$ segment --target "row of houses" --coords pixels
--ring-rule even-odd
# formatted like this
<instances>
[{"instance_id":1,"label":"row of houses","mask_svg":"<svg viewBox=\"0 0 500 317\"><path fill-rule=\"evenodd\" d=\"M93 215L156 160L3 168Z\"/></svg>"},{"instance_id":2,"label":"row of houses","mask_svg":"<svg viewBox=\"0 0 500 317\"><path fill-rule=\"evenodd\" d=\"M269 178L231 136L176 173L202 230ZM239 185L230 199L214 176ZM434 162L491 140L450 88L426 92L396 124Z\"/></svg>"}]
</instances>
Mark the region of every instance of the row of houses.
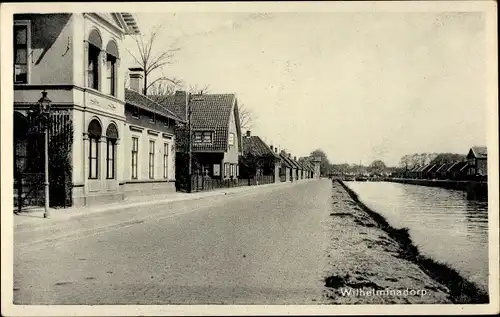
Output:
<instances>
[{"instance_id":1,"label":"row of houses","mask_svg":"<svg viewBox=\"0 0 500 317\"><path fill-rule=\"evenodd\" d=\"M139 34L139 27L132 13L58 13L54 14L14 14L13 37L14 59L13 67L14 93L14 170L15 202L21 204L39 204L43 199L43 138L36 119L30 115L30 109L36 105L42 91L51 101L49 136L49 161L50 195L52 204L80 206L101 202L117 201L135 195L166 194L191 187L200 182L202 190L223 186L268 182L289 181L319 177L319 162L313 158L298 159L285 152L278 153L275 146L265 144L259 136L242 135L236 94L205 94L191 95L181 91L161 99L143 94L143 69L129 68L129 87L125 87L124 80L126 69L120 62L124 51L123 40L125 36ZM197 177L189 179L185 132L189 121L191 128L192 174Z\"/></svg>"},{"instance_id":2,"label":"row of houses","mask_svg":"<svg viewBox=\"0 0 500 317\"><path fill-rule=\"evenodd\" d=\"M487 180L487 148L483 146L474 146L470 148L465 161L455 161L442 164L429 164L422 166L417 166L405 172L405 178L424 179L458 180Z\"/></svg>"}]
</instances>

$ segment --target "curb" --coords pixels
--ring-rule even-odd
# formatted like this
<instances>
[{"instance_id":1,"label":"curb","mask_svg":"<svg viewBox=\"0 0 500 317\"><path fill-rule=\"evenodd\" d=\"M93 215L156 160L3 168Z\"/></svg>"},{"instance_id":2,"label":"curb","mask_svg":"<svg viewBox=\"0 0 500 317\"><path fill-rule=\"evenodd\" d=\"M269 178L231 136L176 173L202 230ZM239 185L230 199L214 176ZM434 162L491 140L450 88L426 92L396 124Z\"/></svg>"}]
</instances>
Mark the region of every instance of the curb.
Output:
<instances>
[{"instance_id":1,"label":"curb","mask_svg":"<svg viewBox=\"0 0 500 317\"><path fill-rule=\"evenodd\" d=\"M125 204L121 203L117 205L96 207L86 211L58 219L53 219L49 224L45 225L42 218L41 221L36 221L24 223L20 223L14 226L15 232L22 233L20 232L37 231L37 229L45 229L55 227L64 222L76 220L98 214L109 212L134 208L151 205L159 205L185 201L194 201L212 197L228 195L233 195L238 193L251 191L256 189L271 188L275 187L296 185L303 182L291 182L287 183L274 183L262 185L238 187L239 190L221 190L205 192L199 196L189 196L192 194L187 194L184 196L172 199L173 198L168 198L156 200L148 200Z\"/></svg>"}]
</instances>

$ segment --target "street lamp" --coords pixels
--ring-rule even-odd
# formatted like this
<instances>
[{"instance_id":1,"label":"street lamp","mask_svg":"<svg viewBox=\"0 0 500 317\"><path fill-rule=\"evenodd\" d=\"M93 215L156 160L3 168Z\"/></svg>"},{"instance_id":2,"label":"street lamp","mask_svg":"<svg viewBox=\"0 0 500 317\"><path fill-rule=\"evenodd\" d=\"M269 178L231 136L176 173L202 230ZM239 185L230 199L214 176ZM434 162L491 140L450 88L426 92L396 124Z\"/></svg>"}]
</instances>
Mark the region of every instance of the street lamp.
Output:
<instances>
[{"instance_id":1,"label":"street lamp","mask_svg":"<svg viewBox=\"0 0 500 317\"><path fill-rule=\"evenodd\" d=\"M44 179L45 201L44 218L49 218L49 172L48 143L48 131L50 119L50 112L51 100L47 96L47 92L43 90L42 96L35 105L32 106L29 113L37 122L41 123L42 128L44 133L44 155L45 159L44 164Z\"/></svg>"}]
</instances>

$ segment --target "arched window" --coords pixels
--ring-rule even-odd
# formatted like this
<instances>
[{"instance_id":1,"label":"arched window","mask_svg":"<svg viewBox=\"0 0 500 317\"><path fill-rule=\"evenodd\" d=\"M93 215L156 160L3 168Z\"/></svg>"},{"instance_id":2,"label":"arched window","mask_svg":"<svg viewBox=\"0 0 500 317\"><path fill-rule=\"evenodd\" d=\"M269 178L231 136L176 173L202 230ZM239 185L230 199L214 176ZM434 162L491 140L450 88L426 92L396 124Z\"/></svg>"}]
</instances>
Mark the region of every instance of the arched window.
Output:
<instances>
[{"instance_id":1,"label":"arched window","mask_svg":"<svg viewBox=\"0 0 500 317\"><path fill-rule=\"evenodd\" d=\"M94 89L99 89L99 58L100 52L102 48L102 42L101 37L97 31L98 30L93 30L90 34L88 40L88 57L87 80L87 86Z\"/></svg>"},{"instance_id":2,"label":"arched window","mask_svg":"<svg viewBox=\"0 0 500 317\"><path fill-rule=\"evenodd\" d=\"M106 82L104 86L105 92L111 95L116 96L117 79L117 62L119 58L118 48L114 41L111 41L107 44L106 49Z\"/></svg>"},{"instance_id":3,"label":"arched window","mask_svg":"<svg viewBox=\"0 0 500 317\"><path fill-rule=\"evenodd\" d=\"M102 129L100 124L98 120L94 119L90 123L88 127L89 145L89 179L97 179L99 174L99 140L102 134Z\"/></svg>"},{"instance_id":4,"label":"arched window","mask_svg":"<svg viewBox=\"0 0 500 317\"><path fill-rule=\"evenodd\" d=\"M106 131L107 144L106 157L106 179L114 179L115 175L116 165L115 166L116 158L116 142L118 138L118 132L115 124L111 123L108 127Z\"/></svg>"}]
</instances>

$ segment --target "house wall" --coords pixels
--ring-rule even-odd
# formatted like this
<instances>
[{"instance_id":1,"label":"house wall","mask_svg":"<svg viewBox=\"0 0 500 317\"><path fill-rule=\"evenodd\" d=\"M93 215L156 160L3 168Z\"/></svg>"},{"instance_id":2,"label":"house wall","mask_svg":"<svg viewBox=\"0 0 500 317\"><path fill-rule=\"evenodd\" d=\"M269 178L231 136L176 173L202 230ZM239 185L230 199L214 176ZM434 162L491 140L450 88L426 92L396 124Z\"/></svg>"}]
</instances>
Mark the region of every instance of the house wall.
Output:
<instances>
[{"instance_id":1,"label":"house wall","mask_svg":"<svg viewBox=\"0 0 500 317\"><path fill-rule=\"evenodd\" d=\"M484 176L487 175L487 159L477 159L476 163L477 167L476 175Z\"/></svg>"},{"instance_id":2,"label":"house wall","mask_svg":"<svg viewBox=\"0 0 500 317\"><path fill-rule=\"evenodd\" d=\"M138 119L132 116L132 108L127 105L125 108L126 121L124 125L124 152L123 181L122 185L125 196L126 197L171 193L175 192L175 140L173 122L168 127L164 125L162 120L160 120L158 115L156 122L150 122L150 113L140 110ZM138 137L138 146L137 179L132 178L132 137ZM154 178L149 178L149 141L155 141L154 170ZM163 162L164 154L164 144L167 144L168 157L167 178L164 177L164 166Z\"/></svg>"},{"instance_id":3,"label":"house wall","mask_svg":"<svg viewBox=\"0 0 500 317\"><path fill-rule=\"evenodd\" d=\"M278 162L276 163L275 164L274 173L274 177L275 183L281 182L280 181L280 177L279 173L280 167L280 163Z\"/></svg>"},{"instance_id":4,"label":"house wall","mask_svg":"<svg viewBox=\"0 0 500 317\"><path fill-rule=\"evenodd\" d=\"M28 50L28 84L71 84L73 71L72 64L74 56L71 42L72 36L73 23L72 14L60 13L62 14L16 14L13 21L29 20L31 25L31 46Z\"/></svg>"},{"instance_id":5,"label":"house wall","mask_svg":"<svg viewBox=\"0 0 500 317\"><path fill-rule=\"evenodd\" d=\"M86 41L91 31L96 29L101 36L103 51L111 39L117 44L119 55L123 56L121 45L123 37L122 31L113 27L93 14L24 14L15 16L14 20L29 20L31 24L31 48L28 52L28 84L14 84L14 109L24 111L41 97L41 91L46 90L54 108L70 109L73 123L72 163L73 201L73 206L86 205L94 202L123 200L123 193L120 186L124 181L124 174L126 164L124 136L125 131L123 66L117 60L116 85L116 97L102 90L105 75L104 71L100 71L101 91L86 87L86 71L88 47ZM102 135L99 145L99 176L96 180L88 178L89 170L89 143L87 133L89 124L92 119L96 119L101 123ZM116 125L119 137L116 147L116 155L115 178L111 180L106 179L106 129L111 122ZM99 63L102 70L105 65L105 60L101 58Z\"/></svg>"},{"instance_id":6,"label":"house wall","mask_svg":"<svg viewBox=\"0 0 500 317\"><path fill-rule=\"evenodd\" d=\"M230 118L229 122L228 137L229 139L229 133L233 133L235 137L234 138L234 145L228 145L228 149L224 154L223 160L222 163L222 172L223 170L224 163L237 164L238 164L239 159L239 155L241 155L241 152L239 150L240 145L239 142L242 142L241 141L238 135L237 130L234 112L232 112ZM231 177L227 177L225 178L229 178Z\"/></svg>"}]
</instances>

